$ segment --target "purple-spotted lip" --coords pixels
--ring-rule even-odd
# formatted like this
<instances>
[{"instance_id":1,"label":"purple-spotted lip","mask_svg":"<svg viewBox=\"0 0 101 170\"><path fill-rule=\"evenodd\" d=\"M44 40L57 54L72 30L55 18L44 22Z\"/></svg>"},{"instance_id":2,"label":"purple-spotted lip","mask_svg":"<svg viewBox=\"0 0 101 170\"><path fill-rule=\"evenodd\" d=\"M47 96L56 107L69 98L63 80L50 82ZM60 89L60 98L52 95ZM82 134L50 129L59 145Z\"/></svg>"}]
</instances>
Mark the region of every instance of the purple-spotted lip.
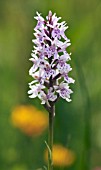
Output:
<instances>
[{"instance_id":1,"label":"purple-spotted lip","mask_svg":"<svg viewBox=\"0 0 101 170\"><path fill-rule=\"evenodd\" d=\"M58 64L62 66L65 66L65 62L62 60L58 60Z\"/></svg>"},{"instance_id":2,"label":"purple-spotted lip","mask_svg":"<svg viewBox=\"0 0 101 170\"><path fill-rule=\"evenodd\" d=\"M60 90L61 95L64 97L67 97L65 96L70 95L70 92L68 91L69 90L64 88Z\"/></svg>"},{"instance_id":3,"label":"purple-spotted lip","mask_svg":"<svg viewBox=\"0 0 101 170\"><path fill-rule=\"evenodd\" d=\"M47 99L50 99L52 96L52 94L47 94Z\"/></svg>"},{"instance_id":4,"label":"purple-spotted lip","mask_svg":"<svg viewBox=\"0 0 101 170\"><path fill-rule=\"evenodd\" d=\"M54 38L57 37L59 40L61 37L61 33L59 29L57 28L58 29L53 29L52 34L53 39Z\"/></svg>"},{"instance_id":5,"label":"purple-spotted lip","mask_svg":"<svg viewBox=\"0 0 101 170\"><path fill-rule=\"evenodd\" d=\"M41 42L43 41L43 37L40 36L39 39L40 43Z\"/></svg>"},{"instance_id":6,"label":"purple-spotted lip","mask_svg":"<svg viewBox=\"0 0 101 170\"><path fill-rule=\"evenodd\" d=\"M61 92L66 92L67 91L64 87L63 89L62 87Z\"/></svg>"}]
</instances>

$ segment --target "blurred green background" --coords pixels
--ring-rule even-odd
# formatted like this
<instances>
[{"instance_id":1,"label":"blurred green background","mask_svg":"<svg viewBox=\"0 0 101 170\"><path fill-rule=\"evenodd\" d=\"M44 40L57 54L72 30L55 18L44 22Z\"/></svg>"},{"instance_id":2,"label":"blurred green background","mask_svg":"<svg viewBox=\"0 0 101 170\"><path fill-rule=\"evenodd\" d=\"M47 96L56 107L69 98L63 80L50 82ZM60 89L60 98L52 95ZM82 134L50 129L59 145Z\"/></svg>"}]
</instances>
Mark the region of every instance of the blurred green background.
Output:
<instances>
[{"instance_id":1,"label":"blurred green background","mask_svg":"<svg viewBox=\"0 0 101 170\"><path fill-rule=\"evenodd\" d=\"M68 103L63 100L59 101L56 106L56 114L54 128L54 144L59 144L73 151L75 155L75 161L69 166L55 166L53 170L80 170L101 169L101 0L89 0L87 1L81 0L28 0L28 1L22 0L0 0L0 170L34 170L44 166L46 164L44 160L44 151L46 147L44 142L48 137L48 128L39 135L35 136L34 133L30 135L21 131L21 129L15 127L12 121L12 113L14 108L21 105L32 105L45 112L38 99L33 100L29 99L27 94L28 88L28 83L32 78L28 75L28 71L32 64L29 60L32 47L33 29L35 26L36 22L33 18L38 10L45 17L50 9L58 14L57 15L62 17L62 20L65 20L69 26L66 34L71 40L72 44L69 49L72 53L72 58L71 63L73 70L71 74L77 82L71 87L75 93L72 96L72 102Z\"/></svg>"}]
</instances>

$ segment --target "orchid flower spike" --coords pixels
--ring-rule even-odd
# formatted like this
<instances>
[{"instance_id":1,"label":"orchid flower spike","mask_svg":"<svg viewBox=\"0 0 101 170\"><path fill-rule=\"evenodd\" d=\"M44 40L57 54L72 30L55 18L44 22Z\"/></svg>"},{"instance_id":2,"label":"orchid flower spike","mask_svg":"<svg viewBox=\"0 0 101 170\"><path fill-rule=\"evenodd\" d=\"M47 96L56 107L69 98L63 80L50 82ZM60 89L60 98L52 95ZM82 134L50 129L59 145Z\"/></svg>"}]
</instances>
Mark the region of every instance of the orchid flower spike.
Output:
<instances>
[{"instance_id":1,"label":"orchid flower spike","mask_svg":"<svg viewBox=\"0 0 101 170\"><path fill-rule=\"evenodd\" d=\"M33 78L34 80L30 83L29 84L30 89L28 92L30 98L34 98L37 97L41 100L41 104L45 105L48 111L49 111L49 107L56 102L58 98L62 97L64 99L69 102L71 101L70 96L71 93L73 93L69 86L70 84L75 82L68 74L72 69L68 61L71 60L70 56L71 55L67 53L66 49L71 45L70 40L66 37L65 32L68 27L65 22L66 21L60 22L61 17L58 17L50 11L48 15L45 20L37 11L37 17L33 17L37 20L37 24L34 30L34 34L35 38L31 41L34 43L34 48L32 51L31 56L32 56L30 60L33 62L33 65L29 71L29 73Z\"/></svg>"}]
</instances>

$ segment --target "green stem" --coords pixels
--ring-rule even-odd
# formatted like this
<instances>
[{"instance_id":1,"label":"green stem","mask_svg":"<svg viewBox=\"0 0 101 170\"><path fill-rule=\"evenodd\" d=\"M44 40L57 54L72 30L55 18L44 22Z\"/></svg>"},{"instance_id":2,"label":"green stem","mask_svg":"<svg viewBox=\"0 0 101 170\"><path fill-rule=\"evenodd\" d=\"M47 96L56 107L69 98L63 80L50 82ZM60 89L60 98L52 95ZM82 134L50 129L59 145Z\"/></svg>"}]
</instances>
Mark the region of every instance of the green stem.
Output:
<instances>
[{"instance_id":1,"label":"green stem","mask_svg":"<svg viewBox=\"0 0 101 170\"><path fill-rule=\"evenodd\" d=\"M49 140L48 138L49 142L48 140L49 149L51 150L48 150L48 170L53 170L53 160L52 156L53 146L53 125L55 110L55 106L51 106L51 112L49 112Z\"/></svg>"}]
</instances>

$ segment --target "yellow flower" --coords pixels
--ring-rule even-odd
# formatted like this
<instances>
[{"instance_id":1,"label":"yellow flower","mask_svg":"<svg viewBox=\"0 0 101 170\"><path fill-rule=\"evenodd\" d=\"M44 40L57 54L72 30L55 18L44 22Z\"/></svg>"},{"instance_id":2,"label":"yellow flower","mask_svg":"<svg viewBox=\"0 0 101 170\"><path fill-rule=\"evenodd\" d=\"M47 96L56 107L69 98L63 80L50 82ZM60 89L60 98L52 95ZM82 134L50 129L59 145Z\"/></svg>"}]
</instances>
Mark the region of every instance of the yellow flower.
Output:
<instances>
[{"instance_id":1,"label":"yellow flower","mask_svg":"<svg viewBox=\"0 0 101 170\"><path fill-rule=\"evenodd\" d=\"M25 106L27 105L22 105L17 107L12 111L11 120L12 118L12 122L14 126L19 128L20 129L25 133L29 135L33 135L35 136L39 135L47 128L48 124L48 119L47 114L42 111L38 110L36 107L29 105Z\"/></svg>"},{"instance_id":2,"label":"yellow flower","mask_svg":"<svg viewBox=\"0 0 101 170\"><path fill-rule=\"evenodd\" d=\"M75 160L75 156L74 152L69 149L66 148L61 145L54 145L53 148L53 165L56 166L61 166L61 167L65 166L69 166L73 164ZM44 157L46 162L47 160L48 162L48 152L46 149Z\"/></svg>"}]
</instances>

